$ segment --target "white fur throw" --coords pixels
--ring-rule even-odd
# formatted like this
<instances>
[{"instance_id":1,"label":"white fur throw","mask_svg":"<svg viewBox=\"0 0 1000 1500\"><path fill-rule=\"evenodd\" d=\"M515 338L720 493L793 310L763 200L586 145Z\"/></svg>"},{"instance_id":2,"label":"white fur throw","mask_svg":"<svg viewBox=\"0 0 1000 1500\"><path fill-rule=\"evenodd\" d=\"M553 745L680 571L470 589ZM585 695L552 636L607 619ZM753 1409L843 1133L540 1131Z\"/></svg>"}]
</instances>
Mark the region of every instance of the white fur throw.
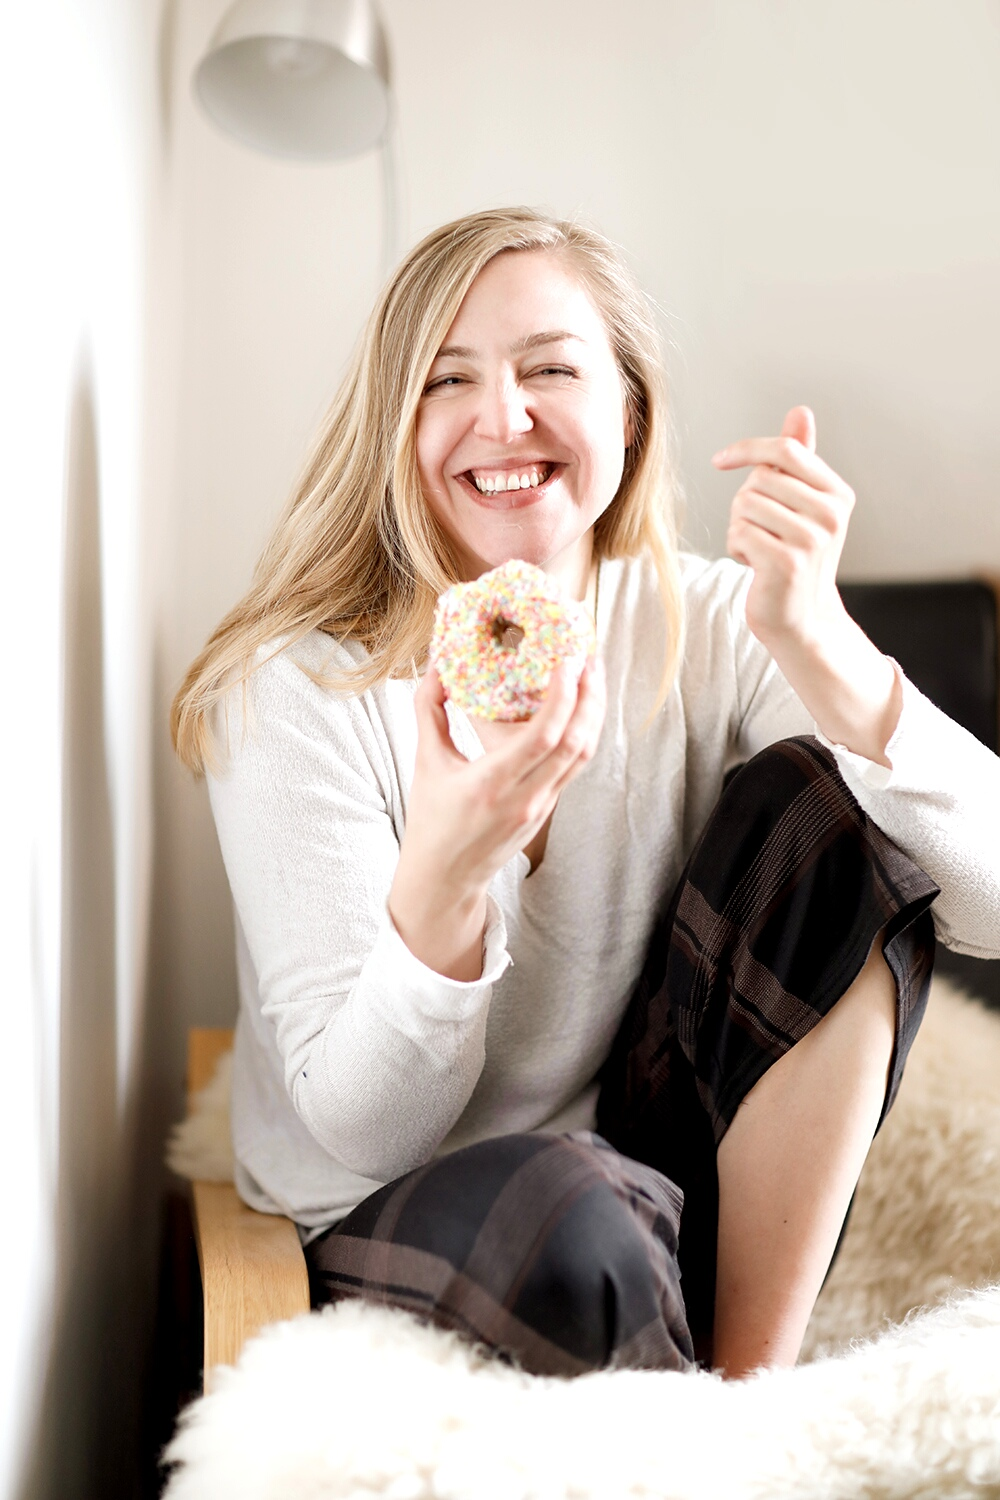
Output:
<instances>
[{"instance_id":1,"label":"white fur throw","mask_svg":"<svg viewBox=\"0 0 1000 1500\"><path fill-rule=\"evenodd\" d=\"M891 1500L1000 1496L1000 1284L1000 1186L1000 1019L937 979L896 1103L868 1158L844 1245L812 1318L800 1366L727 1385L708 1375L606 1372L568 1382L524 1376L399 1313L350 1303L271 1328L247 1346L236 1369L217 1373L215 1390L188 1410L167 1455L179 1465L166 1492L170 1500L469 1500L716 1500L831 1500L859 1496ZM175 1133L170 1163L190 1176L228 1176L228 1078L223 1074L204 1093L194 1117ZM876 1334L917 1306L941 1304L858 1348L849 1341ZM984 1290L948 1301L962 1287Z\"/></svg>"},{"instance_id":2,"label":"white fur throw","mask_svg":"<svg viewBox=\"0 0 1000 1500\"><path fill-rule=\"evenodd\" d=\"M232 1052L227 1052L220 1059L210 1083L191 1098L188 1117L173 1128L167 1146L167 1164L180 1176L203 1181L233 1181L234 1157L230 1127L230 1108L232 1073Z\"/></svg>"},{"instance_id":3,"label":"white fur throw","mask_svg":"<svg viewBox=\"0 0 1000 1500\"><path fill-rule=\"evenodd\" d=\"M188 1410L166 1456L178 1465L164 1500L584 1500L858 1500L938 1500L1000 1496L1000 1290L999 1286L939 1308L844 1356L728 1384L711 1375L658 1372L599 1373L570 1380L526 1376L478 1354L451 1334L420 1325L407 1315L352 1302L275 1326L248 1344L237 1368L221 1372L214 1390Z\"/></svg>"}]
</instances>

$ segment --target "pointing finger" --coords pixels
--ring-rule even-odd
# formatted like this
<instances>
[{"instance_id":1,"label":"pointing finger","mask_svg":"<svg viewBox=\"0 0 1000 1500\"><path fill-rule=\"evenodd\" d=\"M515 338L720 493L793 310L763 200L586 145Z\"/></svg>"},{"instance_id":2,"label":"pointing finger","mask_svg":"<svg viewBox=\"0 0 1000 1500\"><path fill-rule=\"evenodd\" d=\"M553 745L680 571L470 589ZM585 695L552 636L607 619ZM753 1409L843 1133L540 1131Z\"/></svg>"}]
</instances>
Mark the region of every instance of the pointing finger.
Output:
<instances>
[{"instance_id":1,"label":"pointing finger","mask_svg":"<svg viewBox=\"0 0 1000 1500\"><path fill-rule=\"evenodd\" d=\"M817 489L839 492L845 488L844 482L824 461L797 439L787 436L745 439L729 445L713 456L712 463L718 469L727 471L764 464L785 473Z\"/></svg>"}]
</instances>

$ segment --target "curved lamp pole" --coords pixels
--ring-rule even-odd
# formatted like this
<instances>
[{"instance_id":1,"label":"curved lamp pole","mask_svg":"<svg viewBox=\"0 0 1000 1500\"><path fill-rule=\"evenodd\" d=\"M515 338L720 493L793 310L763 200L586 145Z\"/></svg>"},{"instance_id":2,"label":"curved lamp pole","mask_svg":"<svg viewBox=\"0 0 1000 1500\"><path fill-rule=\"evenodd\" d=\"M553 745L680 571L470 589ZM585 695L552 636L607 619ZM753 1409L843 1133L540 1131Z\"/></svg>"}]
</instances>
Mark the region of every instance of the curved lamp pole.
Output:
<instances>
[{"instance_id":1,"label":"curved lamp pole","mask_svg":"<svg viewBox=\"0 0 1000 1500\"><path fill-rule=\"evenodd\" d=\"M220 129L247 146L285 158L306 161L327 161L349 157L380 146L384 199L383 228L383 271L391 269L399 252L398 193L394 143L394 115L386 37L370 0L237 0L223 15L194 74L194 90L206 113Z\"/></svg>"}]
</instances>

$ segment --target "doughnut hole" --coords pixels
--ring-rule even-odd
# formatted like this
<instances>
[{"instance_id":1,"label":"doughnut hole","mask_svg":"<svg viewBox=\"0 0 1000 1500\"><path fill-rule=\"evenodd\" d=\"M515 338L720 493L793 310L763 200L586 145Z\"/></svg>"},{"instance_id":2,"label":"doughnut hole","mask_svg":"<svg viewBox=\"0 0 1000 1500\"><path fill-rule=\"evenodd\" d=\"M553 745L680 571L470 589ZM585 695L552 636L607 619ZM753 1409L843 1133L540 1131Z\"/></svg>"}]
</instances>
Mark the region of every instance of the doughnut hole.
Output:
<instances>
[{"instance_id":1,"label":"doughnut hole","mask_svg":"<svg viewBox=\"0 0 1000 1500\"><path fill-rule=\"evenodd\" d=\"M523 629L513 621L503 615L499 615L494 618L491 628L491 634L492 640L506 650L513 651L517 650L524 638L525 633Z\"/></svg>"}]
</instances>

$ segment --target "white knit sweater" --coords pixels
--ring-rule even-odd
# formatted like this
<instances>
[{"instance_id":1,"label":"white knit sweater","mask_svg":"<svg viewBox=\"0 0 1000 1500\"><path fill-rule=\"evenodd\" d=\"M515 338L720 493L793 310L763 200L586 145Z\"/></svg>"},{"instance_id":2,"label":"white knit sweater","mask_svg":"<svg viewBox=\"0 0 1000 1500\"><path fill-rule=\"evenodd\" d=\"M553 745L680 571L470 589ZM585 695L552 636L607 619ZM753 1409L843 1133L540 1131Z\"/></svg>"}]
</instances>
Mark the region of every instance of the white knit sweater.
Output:
<instances>
[{"instance_id":1,"label":"white knit sweater","mask_svg":"<svg viewBox=\"0 0 1000 1500\"><path fill-rule=\"evenodd\" d=\"M592 1127L596 1073L610 1048L658 917L721 790L724 769L777 739L816 727L744 620L747 570L684 556L686 636L679 677L664 707L647 727L657 688L664 627L655 578L648 561L602 563L597 631L608 679L608 714L595 760L562 792L542 863L532 875L524 854L511 860L492 882L481 979L463 983L439 976L410 954L388 918L386 903L403 831L415 753L414 681L393 681L359 697L336 696L300 670L360 661L363 650L317 633L266 662L250 679L246 724L238 690L227 701L230 755L222 775L209 777L212 806L235 903L240 1006L235 1047L233 1129L239 1191L254 1208L285 1213L312 1232L339 1219L376 1187L443 1151L509 1131ZM936 709L904 677L902 718L888 750L891 771L834 746L844 777L866 812L942 886L933 911L940 940L960 952L1000 957L1000 760ZM455 745L472 759L483 750L465 715L449 709Z\"/></svg>"}]
</instances>

